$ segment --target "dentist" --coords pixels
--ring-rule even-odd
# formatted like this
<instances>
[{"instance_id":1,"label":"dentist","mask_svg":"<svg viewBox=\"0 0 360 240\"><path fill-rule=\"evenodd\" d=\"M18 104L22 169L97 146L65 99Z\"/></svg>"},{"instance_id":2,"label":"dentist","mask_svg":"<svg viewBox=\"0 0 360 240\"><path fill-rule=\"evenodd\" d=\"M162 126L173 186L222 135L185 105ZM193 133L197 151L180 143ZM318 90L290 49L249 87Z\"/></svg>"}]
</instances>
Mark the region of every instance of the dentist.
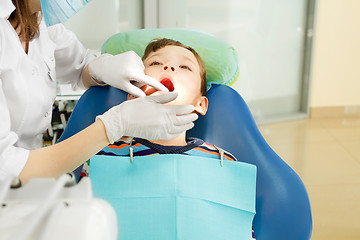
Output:
<instances>
[{"instance_id":1,"label":"dentist","mask_svg":"<svg viewBox=\"0 0 360 240\"><path fill-rule=\"evenodd\" d=\"M19 176L23 183L34 177L57 177L66 172L72 171L82 164L104 147L125 135L151 139L171 139L192 127L198 115L191 113L195 110L193 106L177 106L163 105L177 98L177 93L168 93L157 96L146 96L139 88L146 84L163 91L168 90L156 80L144 75L144 67L139 56L132 52L112 56L107 54L100 56L84 48L72 32L63 27L62 23L87 4L88 0L1 0L0 5L0 180L12 175ZM110 85L136 96L144 96L118 105L98 117L94 123L79 133L57 144L47 147L42 147L42 134L51 122L52 105L55 99L57 83L71 83L73 87L87 88L97 85Z\"/></svg>"}]
</instances>

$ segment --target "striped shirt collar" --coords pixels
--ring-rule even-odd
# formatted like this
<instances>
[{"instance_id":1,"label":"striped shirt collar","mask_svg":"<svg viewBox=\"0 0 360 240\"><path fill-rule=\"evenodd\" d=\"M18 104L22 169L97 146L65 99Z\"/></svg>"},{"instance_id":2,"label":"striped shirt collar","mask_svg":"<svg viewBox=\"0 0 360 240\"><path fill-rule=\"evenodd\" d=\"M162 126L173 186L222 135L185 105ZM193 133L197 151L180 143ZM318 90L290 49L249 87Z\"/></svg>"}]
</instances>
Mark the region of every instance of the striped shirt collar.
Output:
<instances>
[{"instance_id":1,"label":"striped shirt collar","mask_svg":"<svg viewBox=\"0 0 360 240\"><path fill-rule=\"evenodd\" d=\"M196 138L188 138L186 139L187 145L185 146L165 146L153 143L147 140L139 138L134 138L135 141L142 144L151 149L161 154L180 154L199 146L203 144L204 142L203 140Z\"/></svg>"}]
</instances>

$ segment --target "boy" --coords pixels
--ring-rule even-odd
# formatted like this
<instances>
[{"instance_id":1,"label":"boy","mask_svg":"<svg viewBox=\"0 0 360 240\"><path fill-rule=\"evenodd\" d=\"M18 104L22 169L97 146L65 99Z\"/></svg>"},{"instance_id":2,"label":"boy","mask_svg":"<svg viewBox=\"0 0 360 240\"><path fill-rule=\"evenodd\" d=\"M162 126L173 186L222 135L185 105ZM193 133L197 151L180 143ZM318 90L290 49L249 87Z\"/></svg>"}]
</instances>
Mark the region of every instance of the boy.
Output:
<instances>
[{"instance_id":1,"label":"boy","mask_svg":"<svg viewBox=\"0 0 360 240\"><path fill-rule=\"evenodd\" d=\"M174 91L178 92L178 97L168 104L175 105L191 104L195 106L195 111L201 115L205 115L208 107L208 100L206 96L207 91L206 72L204 63L195 50L174 40L162 39L150 42L146 48L143 58L145 69L145 74L150 76L159 81L169 89L169 91ZM133 156L141 156L157 154L180 154L200 156L219 159L221 154L222 150L212 145L205 143L203 140L195 138L186 138L186 132L184 132L176 138L171 140L150 140L128 137L123 137L117 142L103 149L97 155L130 156L128 145L131 145ZM145 86L141 89L148 95L162 94L153 88L148 88ZM231 161L237 161L234 156L224 151L224 158ZM128 100L134 99L135 97L128 95ZM82 175L87 175L86 170Z\"/></svg>"},{"instance_id":2,"label":"boy","mask_svg":"<svg viewBox=\"0 0 360 240\"><path fill-rule=\"evenodd\" d=\"M143 61L145 68L145 74L159 81L171 91L178 91L178 97L168 104L175 105L191 104L195 106L195 112L205 116L208 107L206 73L205 64L195 50L177 41L164 38L149 43L144 52ZM186 131L173 140L148 140L139 138L127 137L123 137L117 142L104 148L96 155L124 156L129 157L163 154L180 154L218 159L223 159L233 161L237 161L235 157L229 153L215 146L206 143L202 140L197 138L186 138ZM145 85L142 89L146 95L156 95L161 93L153 88L149 88ZM82 176L88 176L88 165L84 164ZM134 96L128 95L128 100L134 99Z\"/></svg>"}]
</instances>

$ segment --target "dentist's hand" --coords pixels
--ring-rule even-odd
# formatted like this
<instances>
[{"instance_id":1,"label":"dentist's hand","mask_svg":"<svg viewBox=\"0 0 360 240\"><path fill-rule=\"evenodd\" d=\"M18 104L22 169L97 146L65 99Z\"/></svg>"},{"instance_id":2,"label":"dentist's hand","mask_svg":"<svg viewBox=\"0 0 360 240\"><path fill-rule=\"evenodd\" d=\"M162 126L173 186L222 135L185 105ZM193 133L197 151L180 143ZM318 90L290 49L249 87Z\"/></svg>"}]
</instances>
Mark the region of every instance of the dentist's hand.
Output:
<instances>
[{"instance_id":1,"label":"dentist's hand","mask_svg":"<svg viewBox=\"0 0 360 240\"><path fill-rule=\"evenodd\" d=\"M148 96L127 101L110 109L102 115L95 117L104 123L107 136L111 144L118 140L123 136L128 136L139 137L150 140L167 140L175 138L181 133L195 126L193 122L198 118L197 114L191 113L196 109L191 105L176 106L172 105L164 105L164 104L172 101L177 97L177 93L173 92L156 96Z\"/></svg>"},{"instance_id":2,"label":"dentist's hand","mask_svg":"<svg viewBox=\"0 0 360 240\"><path fill-rule=\"evenodd\" d=\"M123 90L134 96L138 97L145 96L144 92L139 88L144 85L148 85L153 87L158 90L164 91L168 92L168 89L160 83L154 79L144 74L144 66L142 61L140 57L133 51L129 51L118 55L104 54L95 59L91 62L88 65L90 76L98 82L102 82L112 86Z\"/></svg>"}]
</instances>

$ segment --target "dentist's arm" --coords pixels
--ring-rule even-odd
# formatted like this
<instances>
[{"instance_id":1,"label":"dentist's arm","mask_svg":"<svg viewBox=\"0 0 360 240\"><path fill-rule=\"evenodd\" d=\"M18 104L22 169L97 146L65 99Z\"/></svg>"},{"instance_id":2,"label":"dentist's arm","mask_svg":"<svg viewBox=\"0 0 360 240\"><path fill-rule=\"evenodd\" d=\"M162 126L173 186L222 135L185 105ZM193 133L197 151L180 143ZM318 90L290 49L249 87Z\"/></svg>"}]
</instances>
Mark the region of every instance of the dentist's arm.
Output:
<instances>
[{"instance_id":1,"label":"dentist's arm","mask_svg":"<svg viewBox=\"0 0 360 240\"><path fill-rule=\"evenodd\" d=\"M124 136L131 136L157 140L158 139L171 139L194 126L193 121L197 120L197 115L193 113L194 107L190 105L178 106L164 105L164 103L170 102L177 97L177 92L156 96L148 96L124 102L110 109L102 115L98 116L96 122L73 136L61 142L51 146L35 150L30 151L28 160L24 168L20 174L20 178L23 183L34 177L57 177L66 172L72 171L82 164L107 145L114 142Z\"/></svg>"},{"instance_id":2,"label":"dentist's arm","mask_svg":"<svg viewBox=\"0 0 360 240\"><path fill-rule=\"evenodd\" d=\"M106 135L104 126L101 121L97 121L80 132L69 138L59 143L46 147L34 150L31 150L25 166L19 176L22 182L25 183L30 179L36 177L54 177L56 178L60 176L64 173L73 171L103 148L109 144L109 142Z\"/></svg>"}]
</instances>

